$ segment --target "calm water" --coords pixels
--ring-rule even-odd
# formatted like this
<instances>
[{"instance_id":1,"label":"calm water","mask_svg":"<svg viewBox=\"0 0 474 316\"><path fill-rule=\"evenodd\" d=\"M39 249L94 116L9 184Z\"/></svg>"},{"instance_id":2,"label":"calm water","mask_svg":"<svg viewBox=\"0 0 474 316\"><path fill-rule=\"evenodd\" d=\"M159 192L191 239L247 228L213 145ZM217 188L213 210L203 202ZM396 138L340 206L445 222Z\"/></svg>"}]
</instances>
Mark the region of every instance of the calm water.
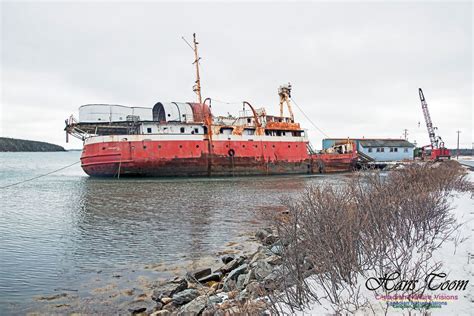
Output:
<instances>
[{"instance_id":1,"label":"calm water","mask_svg":"<svg viewBox=\"0 0 474 316\"><path fill-rule=\"evenodd\" d=\"M17 186L1 190L0 215L0 311L29 311L35 308L34 296L54 293L59 289L75 289L89 282L91 278L99 273L105 278L119 271L143 271L147 264L172 263L214 254L227 242L235 240L240 233L254 229L256 224L256 210L279 205L279 197L295 194L309 184L324 180L339 181L345 176L312 176L197 179L92 179L85 175L79 164L60 172ZM79 160L80 152L60 153L0 153L0 187L57 169Z\"/></svg>"}]
</instances>

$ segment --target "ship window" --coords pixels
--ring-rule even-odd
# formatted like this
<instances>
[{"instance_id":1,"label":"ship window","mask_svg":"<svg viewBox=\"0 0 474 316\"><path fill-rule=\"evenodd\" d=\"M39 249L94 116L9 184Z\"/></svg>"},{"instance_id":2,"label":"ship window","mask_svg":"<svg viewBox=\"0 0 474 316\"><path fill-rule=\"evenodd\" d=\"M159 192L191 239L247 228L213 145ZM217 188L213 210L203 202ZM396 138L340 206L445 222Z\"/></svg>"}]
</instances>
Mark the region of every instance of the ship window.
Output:
<instances>
[{"instance_id":1,"label":"ship window","mask_svg":"<svg viewBox=\"0 0 474 316\"><path fill-rule=\"evenodd\" d=\"M196 145L196 148L199 148L199 145Z\"/></svg>"},{"instance_id":2,"label":"ship window","mask_svg":"<svg viewBox=\"0 0 474 316\"><path fill-rule=\"evenodd\" d=\"M199 133L199 129L197 128L195 128L194 131L195 133Z\"/></svg>"},{"instance_id":3,"label":"ship window","mask_svg":"<svg viewBox=\"0 0 474 316\"><path fill-rule=\"evenodd\" d=\"M291 148L291 145L288 145L288 148Z\"/></svg>"},{"instance_id":4,"label":"ship window","mask_svg":"<svg viewBox=\"0 0 474 316\"><path fill-rule=\"evenodd\" d=\"M180 130L181 133L184 133L185 132L185 128L183 127L181 127Z\"/></svg>"},{"instance_id":5,"label":"ship window","mask_svg":"<svg viewBox=\"0 0 474 316\"><path fill-rule=\"evenodd\" d=\"M376 152L380 152L380 148L378 148L377 147Z\"/></svg>"},{"instance_id":6,"label":"ship window","mask_svg":"<svg viewBox=\"0 0 474 316\"><path fill-rule=\"evenodd\" d=\"M407 153L408 152L408 148L404 148L404 152Z\"/></svg>"},{"instance_id":7,"label":"ship window","mask_svg":"<svg viewBox=\"0 0 474 316\"><path fill-rule=\"evenodd\" d=\"M245 145L242 145L243 148L245 148Z\"/></svg>"},{"instance_id":8,"label":"ship window","mask_svg":"<svg viewBox=\"0 0 474 316\"><path fill-rule=\"evenodd\" d=\"M390 152L394 152L394 148L391 147L390 150Z\"/></svg>"},{"instance_id":9,"label":"ship window","mask_svg":"<svg viewBox=\"0 0 474 316\"><path fill-rule=\"evenodd\" d=\"M226 145L226 148L229 148L229 145Z\"/></svg>"},{"instance_id":10,"label":"ship window","mask_svg":"<svg viewBox=\"0 0 474 316\"><path fill-rule=\"evenodd\" d=\"M179 145L179 148L182 148L182 145Z\"/></svg>"},{"instance_id":11,"label":"ship window","mask_svg":"<svg viewBox=\"0 0 474 316\"><path fill-rule=\"evenodd\" d=\"M384 152L384 148L382 146L381 151L382 152Z\"/></svg>"},{"instance_id":12,"label":"ship window","mask_svg":"<svg viewBox=\"0 0 474 316\"><path fill-rule=\"evenodd\" d=\"M251 119L249 118L247 118L247 123L251 123Z\"/></svg>"},{"instance_id":13,"label":"ship window","mask_svg":"<svg viewBox=\"0 0 474 316\"><path fill-rule=\"evenodd\" d=\"M105 150L106 148L107 147L102 147L102 150Z\"/></svg>"},{"instance_id":14,"label":"ship window","mask_svg":"<svg viewBox=\"0 0 474 316\"><path fill-rule=\"evenodd\" d=\"M147 128L147 133L152 133L152 128Z\"/></svg>"},{"instance_id":15,"label":"ship window","mask_svg":"<svg viewBox=\"0 0 474 316\"><path fill-rule=\"evenodd\" d=\"M372 152L372 148L368 148L368 152Z\"/></svg>"},{"instance_id":16,"label":"ship window","mask_svg":"<svg viewBox=\"0 0 474 316\"><path fill-rule=\"evenodd\" d=\"M171 116L168 112L167 116L170 117Z\"/></svg>"},{"instance_id":17,"label":"ship window","mask_svg":"<svg viewBox=\"0 0 474 316\"><path fill-rule=\"evenodd\" d=\"M275 148L275 145L272 145L273 148Z\"/></svg>"},{"instance_id":18,"label":"ship window","mask_svg":"<svg viewBox=\"0 0 474 316\"><path fill-rule=\"evenodd\" d=\"M143 145L143 149L146 149L147 148L146 144L144 147Z\"/></svg>"},{"instance_id":19,"label":"ship window","mask_svg":"<svg viewBox=\"0 0 474 316\"><path fill-rule=\"evenodd\" d=\"M158 149L161 149L161 145L158 145Z\"/></svg>"},{"instance_id":20,"label":"ship window","mask_svg":"<svg viewBox=\"0 0 474 316\"><path fill-rule=\"evenodd\" d=\"M398 152L398 148L394 148L394 152Z\"/></svg>"}]
</instances>

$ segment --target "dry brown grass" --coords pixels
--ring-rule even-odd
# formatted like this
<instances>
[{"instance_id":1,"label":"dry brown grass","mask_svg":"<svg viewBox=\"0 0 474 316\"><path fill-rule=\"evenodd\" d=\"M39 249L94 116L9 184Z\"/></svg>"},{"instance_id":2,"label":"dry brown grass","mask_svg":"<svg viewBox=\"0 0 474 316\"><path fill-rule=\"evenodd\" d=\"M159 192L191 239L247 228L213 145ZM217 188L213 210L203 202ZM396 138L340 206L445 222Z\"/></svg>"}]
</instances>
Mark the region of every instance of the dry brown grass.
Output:
<instances>
[{"instance_id":1,"label":"dry brown grass","mask_svg":"<svg viewBox=\"0 0 474 316\"><path fill-rule=\"evenodd\" d=\"M269 294L274 303L273 312L278 313L282 304L293 310L299 310L312 301L328 300L336 313L349 313L364 306L370 308L370 302L360 294L361 280L397 271L401 273L400 277L407 280L418 279L430 272L440 269L440 263L432 260L432 253L460 227L451 212L450 200L454 192L465 191L473 192L473 184L466 180L466 172L455 162L446 162L439 164L414 164L387 174L376 172L363 172L356 174L348 183L338 186L324 184L310 187L298 199L284 201L289 211L284 221L274 220L279 236L289 245L284 249L283 262L284 268L278 280L280 290Z\"/></svg>"}]
</instances>

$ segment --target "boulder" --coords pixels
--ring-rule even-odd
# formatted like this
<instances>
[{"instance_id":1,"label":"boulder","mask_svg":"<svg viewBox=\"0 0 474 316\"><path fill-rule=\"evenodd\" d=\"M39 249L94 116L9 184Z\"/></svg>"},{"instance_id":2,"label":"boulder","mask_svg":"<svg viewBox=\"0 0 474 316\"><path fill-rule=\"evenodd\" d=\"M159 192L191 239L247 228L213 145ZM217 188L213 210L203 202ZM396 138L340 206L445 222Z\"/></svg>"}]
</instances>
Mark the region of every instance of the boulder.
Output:
<instances>
[{"instance_id":1,"label":"boulder","mask_svg":"<svg viewBox=\"0 0 474 316\"><path fill-rule=\"evenodd\" d=\"M284 250L283 245L282 245L278 242L271 246L270 251L273 254L280 256L282 255Z\"/></svg>"},{"instance_id":2,"label":"boulder","mask_svg":"<svg viewBox=\"0 0 474 316\"><path fill-rule=\"evenodd\" d=\"M220 296L216 295L213 295L208 298L208 305L215 305L222 302L223 300L224 299Z\"/></svg>"},{"instance_id":3,"label":"boulder","mask_svg":"<svg viewBox=\"0 0 474 316\"><path fill-rule=\"evenodd\" d=\"M128 311L132 314L137 314L145 312L148 309L145 307L130 307L132 308L128 308Z\"/></svg>"},{"instance_id":4,"label":"boulder","mask_svg":"<svg viewBox=\"0 0 474 316\"><path fill-rule=\"evenodd\" d=\"M247 274L242 274L240 275L239 275L237 279L236 286L238 290L242 290L245 286L244 285L245 280L247 276Z\"/></svg>"},{"instance_id":5,"label":"boulder","mask_svg":"<svg viewBox=\"0 0 474 316\"><path fill-rule=\"evenodd\" d=\"M196 315L200 314L202 310L204 310L207 305L207 297L205 296L199 296L188 303L181 308L178 314L179 315Z\"/></svg>"},{"instance_id":6,"label":"boulder","mask_svg":"<svg viewBox=\"0 0 474 316\"><path fill-rule=\"evenodd\" d=\"M210 268L204 268L206 269L202 269L191 272L191 275L196 279L200 279L210 275L212 271Z\"/></svg>"},{"instance_id":7,"label":"boulder","mask_svg":"<svg viewBox=\"0 0 474 316\"><path fill-rule=\"evenodd\" d=\"M270 264L265 261L258 261L257 263L256 261L255 270L254 268L255 278L259 281L260 281L264 279L272 272L272 268Z\"/></svg>"},{"instance_id":8,"label":"boulder","mask_svg":"<svg viewBox=\"0 0 474 316\"><path fill-rule=\"evenodd\" d=\"M163 307L163 310L166 310L172 313L173 314L176 310L177 312L178 306L173 302L171 302L167 304Z\"/></svg>"},{"instance_id":9,"label":"boulder","mask_svg":"<svg viewBox=\"0 0 474 316\"><path fill-rule=\"evenodd\" d=\"M181 292L174 294L172 298L173 298L173 303L177 305L183 305L193 300L199 296L199 291L195 289L186 289Z\"/></svg>"},{"instance_id":10,"label":"boulder","mask_svg":"<svg viewBox=\"0 0 474 316\"><path fill-rule=\"evenodd\" d=\"M271 234L269 235L267 235L262 241L264 245L269 245L273 244L278 241L278 236Z\"/></svg>"},{"instance_id":11,"label":"boulder","mask_svg":"<svg viewBox=\"0 0 474 316\"><path fill-rule=\"evenodd\" d=\"M151 296L154 301L160 302L162 298L166 297L170 297L174 295L174 294L184 290L187 289L188 285L186 280L182 279L181 279L179 283L171 282L165 284L158 287L158 288L154 289Z\"/></svg>"},{"instance_id":12,"label":"boulder","mask_svg":"<svg viewBox=\"0 0 474 316\"><path fill-rule=\"evenodd\" d=\"M234 259L226 264L225 266L221 267L218 271L223 273L224 274L228 273L233 270L235 269L243 263L245 259L243 257L239 257L239 258Z\"/></svg>"},{"instance_id":13,"label":"boulder","mask_svg":"<svg viewBox=\"0 0 474 316\"><path fill-rule=\"evenodd\" d=\"M267 237L272 234L272 231L267 229L260 229L255 233L255 237L259 240L263 242L265 239Z\"/></svg>"},{"instance_id":14,"label":"boulder","mask_svg":"<svg viewBox=\"0 0 474 316\"><path fill-rule=\"evenodd\" d=\"M248 273L246 275L243 285L245 287L253 280L255 279L255 273L253 269L250 269Z\"/></svg>"},{"instance_id":15,"label":"boulder","mask_svg":"<svg viewBox=\"0 0 474 316\"><path fill-rule=\"evenodd\" d=\"M223 284L223 288L222 289L227 292L229 292L235 289L236 287L236 280L226 279Z\"/></svg>"},{"instance_id":16,"label":"boulder","mask_svg":"<svg viewBox=\"0 0 474 316\"><path fill-rule=\"evenodd\" d=\"M236 259L236 256L232 254L226 254L221 257L221 261L225 264L229 263L230 262L235 259Z\"/></svg>"},{"instance_id":17,"label":"boulder","mask_svg":"<svg viewBox=\"0 0 474 316\"><path fill-rule=\"evenodd\" d=\"M201 283L205 283L213 281L214 282L219 282L221 279L223 274L221 273L223 272L216 272L209 275L199 279L197 280Z\"/></svg>"},{"instance_id":18,"label":"boulder","mask_svg":"<svg viewBox=\"0 0 474 316\"><path fill-rule=\"evenodd\" d=\"M246 273L248 268L248 264L243 264L237 268L233 270L228 274L226 279L231 279L235 281L236 281L239 275Z\"/></svg>"}]
</instances>

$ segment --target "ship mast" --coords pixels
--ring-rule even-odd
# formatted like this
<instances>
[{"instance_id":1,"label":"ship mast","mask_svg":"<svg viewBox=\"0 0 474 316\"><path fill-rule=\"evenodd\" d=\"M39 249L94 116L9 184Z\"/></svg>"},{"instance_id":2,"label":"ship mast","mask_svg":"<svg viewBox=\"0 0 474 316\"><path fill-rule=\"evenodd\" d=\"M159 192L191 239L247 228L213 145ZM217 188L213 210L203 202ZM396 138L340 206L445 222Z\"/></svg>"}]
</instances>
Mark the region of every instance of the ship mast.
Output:
<instances>
[{"instance_id":1,"label":"ship mast","mask_svg":"<svg viewBox=\"0 0 474 316\"><path fill-rule=\"evenodd\" d=\"M195 56L195 60L194 62L196 69L196 76L195 87L194 85L193 90L197 95L198 99L198 103L200 104L202 103L201 90L200 77L199 66L199 62L200 58L198 54L198 50L197 45L199 44L196 39L196 33L193 33L193 48Z\"/></svg>"}]
</instances>

